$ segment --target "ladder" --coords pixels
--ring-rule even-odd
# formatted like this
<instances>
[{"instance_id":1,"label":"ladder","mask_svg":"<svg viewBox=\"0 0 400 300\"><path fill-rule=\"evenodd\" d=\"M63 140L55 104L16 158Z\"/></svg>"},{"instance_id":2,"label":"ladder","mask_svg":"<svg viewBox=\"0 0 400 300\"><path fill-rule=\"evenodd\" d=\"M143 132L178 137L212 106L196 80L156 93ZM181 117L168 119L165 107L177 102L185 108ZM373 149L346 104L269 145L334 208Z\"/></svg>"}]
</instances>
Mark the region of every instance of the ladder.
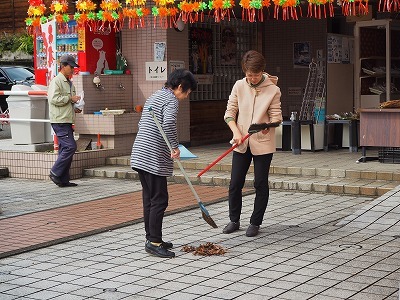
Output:
<instances>
[{"instance_id":1,"label":"ladder","mask_svg":"<svg viewBox=\"0 0 400 300\"><path fill-rule=\"evenodd\" d=\"M318 122L321 109L325 106L325 68L323 65L319 65L313 60L309 65L309 73L304 94L300 113L299 120L315 120ZM315 111L316 117L314 114Z\"/></svg>"}]
</instances>

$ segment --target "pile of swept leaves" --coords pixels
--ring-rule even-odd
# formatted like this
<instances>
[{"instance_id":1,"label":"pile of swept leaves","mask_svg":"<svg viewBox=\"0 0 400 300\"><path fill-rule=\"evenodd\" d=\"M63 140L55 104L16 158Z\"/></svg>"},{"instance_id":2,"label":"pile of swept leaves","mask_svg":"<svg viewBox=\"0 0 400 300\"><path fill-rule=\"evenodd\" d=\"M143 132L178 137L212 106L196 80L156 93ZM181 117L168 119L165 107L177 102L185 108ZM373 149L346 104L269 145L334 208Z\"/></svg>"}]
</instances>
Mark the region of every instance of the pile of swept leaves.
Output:
<instances>
[{"instance_id":1,"label":"pile of swept leaves","mask_svg":"<svg viewBox=\"0 0 400 300\"><path fill-rule=\"evenodd\" d=\"M222 246L216 245L210 242L205 243L207 244L202 244L201 243L199 247L190 246L186 245L182 247L182 251L186 252L190 252L196 255L210 256L215 255L224 255L227 251Z\"/></svg>"}]
</instances>

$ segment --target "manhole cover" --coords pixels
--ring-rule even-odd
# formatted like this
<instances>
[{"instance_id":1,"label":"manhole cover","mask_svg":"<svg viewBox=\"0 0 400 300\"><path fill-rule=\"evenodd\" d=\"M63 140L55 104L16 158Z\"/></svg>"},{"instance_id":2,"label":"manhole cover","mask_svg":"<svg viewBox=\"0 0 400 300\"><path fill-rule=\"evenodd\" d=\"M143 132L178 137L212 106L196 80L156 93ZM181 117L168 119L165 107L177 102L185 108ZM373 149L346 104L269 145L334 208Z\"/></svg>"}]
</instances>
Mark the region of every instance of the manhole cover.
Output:
<instances>
[{"instance_id":1,"label":"manhole cover","mask_svg":"<svg viewBox=\"0 0 400 300\"><path fill-rule=\"evenodd\" d=\"M343 244L338 246L341 248L350 249L350 248L357 249L361 249L362 247L361 245L349 244Z\"/></svg>"}]
</instances>

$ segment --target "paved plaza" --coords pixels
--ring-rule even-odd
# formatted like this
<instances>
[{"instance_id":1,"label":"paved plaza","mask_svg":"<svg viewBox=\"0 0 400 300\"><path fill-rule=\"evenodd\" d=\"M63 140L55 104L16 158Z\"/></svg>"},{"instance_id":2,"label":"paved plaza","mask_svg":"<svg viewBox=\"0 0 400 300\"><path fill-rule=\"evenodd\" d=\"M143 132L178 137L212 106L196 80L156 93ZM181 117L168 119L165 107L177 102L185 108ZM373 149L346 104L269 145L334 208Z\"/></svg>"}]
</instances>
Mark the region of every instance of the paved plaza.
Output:
<instances>
[{"instance_id":1,"label":"paved plaza","mask_svg":"<svg viewBox=\"0 0 400 300\"><path fill-rule=\"evenodd\" d=\"M171 208L164 220L164 240L173 241L176 259L164 259L152 256L144 251L144 228L141 217L140 183L132 179L84 177L76 180L78 187L67 189L59 188L49 181L41 181L13 178L0 178L0 206L4 212L0 216L0 245L15 246L14 250L0 249L0 300L21 299L28 300L59 299L174 299L241 299L280 299L284 300L313 299L330 300L337 299L368 300L399 299L400 267L400 186L380 196L320 193L295 190L271 189L269 205L258 236L250 238L245 235L253 205L254 193L249 187L244 200L240 231L228 235L221 233L228 220L227 186L195 185L196 189L219 228L211 228L202 218L196 201L184 183L170 182ZM300 167L322 166L339 175L344 168L372 173L379 170L380 174L399 174L398 165L374 162L355 164L356 153L330 151L314 153L305 152L300 155L279 152L274 156L275 166ZM222 256L200 256L185 252L181 248L186 245L197 247L208 242L216 244L228 251ZM209 162L220 154L221 147L205 146L191 149L199 158ZM97 227L88 231L88 222L94 220Z\"/></svg>"},{"instance_id":2,"label":"paved plaza","mask_svg":"<svg viewBox=\"0 0 400 300\"><path fill-rule=\"evenodd\" d=\"M221 234L222 228L228 220L227 213L227 200L206 206L219 228L213 229L201 219L198 207L166 216L164 223L164 238L173 242L176 259L162 259L148 255L144 250L144 228L141 222L131 225L57 244L0 259L0 299L200 299L398 299L400 259L399 249L400 225L389 220L398 216L398 202L398 190L374 200L368 197L331 195L273 190L264 223L258 236L254 238L245 237L245 232L252 207L253 195L245 196L241 230L229 235ZM0 179L2 190L1 205L5 206L4 213L18 219L17 207L24 214L42 210L139 190L139 183L125 180L84 178L75 181L80 185L75 189L68 190L57 188L50 182L39 182L10 178ZM228 252L222 256L198 256L181 251L184 245L198 246L207 242L212 242L225 248Z\"/></svg>"}]
</instances>

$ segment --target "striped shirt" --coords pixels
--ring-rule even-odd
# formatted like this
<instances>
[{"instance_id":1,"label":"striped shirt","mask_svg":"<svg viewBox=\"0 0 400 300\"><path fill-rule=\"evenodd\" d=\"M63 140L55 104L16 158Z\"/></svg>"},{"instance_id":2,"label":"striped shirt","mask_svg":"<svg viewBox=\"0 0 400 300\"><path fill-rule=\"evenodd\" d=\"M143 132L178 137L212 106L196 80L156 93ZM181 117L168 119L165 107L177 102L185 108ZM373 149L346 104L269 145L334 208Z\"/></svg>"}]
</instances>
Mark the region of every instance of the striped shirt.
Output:
<instances>
[{"instance_id":1,"label":"striped shirt","mask_svg":"<svg viewBox=\"0 0 400 300\"><path fill-rule=\"evenodd\" d=\"M160 176L171 176L173 172L173 160L170 151L161 134L155 122L148 109L151 106L154 113L162 127L173 149L178 148L177 119L179 104L178 100L170 89L166 88L162 88L149 97L145 103L141 118L139 122L139 129L132 148L131 159L131 168L137 170L142 170Z\"/></svg>"}]
</instances>

